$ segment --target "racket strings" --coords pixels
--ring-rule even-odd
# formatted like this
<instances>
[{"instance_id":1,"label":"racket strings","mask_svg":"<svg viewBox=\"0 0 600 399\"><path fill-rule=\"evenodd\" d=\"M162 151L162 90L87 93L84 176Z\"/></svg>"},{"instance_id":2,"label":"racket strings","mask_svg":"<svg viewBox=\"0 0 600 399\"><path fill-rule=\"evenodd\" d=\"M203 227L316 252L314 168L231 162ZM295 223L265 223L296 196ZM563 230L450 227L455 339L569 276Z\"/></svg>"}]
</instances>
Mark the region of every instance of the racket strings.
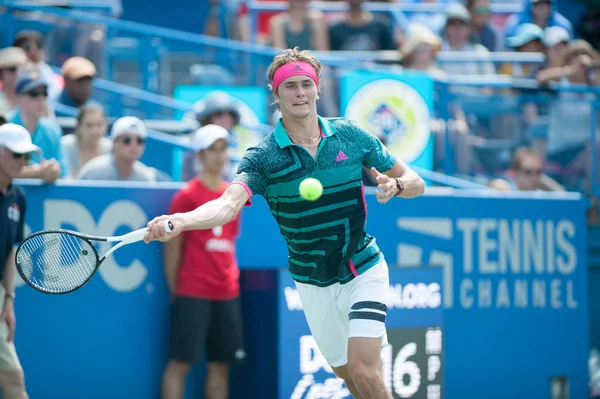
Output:
<instances>
[{"instance_id":1,"label":"racket strings","mask_svg":"<svg viewBox=\"0 0 600 399\"><path fill-rule=\"evenodd\" d=\"M31 237L22 244L17 259L18 266L22 277L32 284L44 291L56 293L72 291L84 283L94 272L97 262L96 252L90 243L74 235L56 232L43 234Z\"/></svg>"}]
</instances>

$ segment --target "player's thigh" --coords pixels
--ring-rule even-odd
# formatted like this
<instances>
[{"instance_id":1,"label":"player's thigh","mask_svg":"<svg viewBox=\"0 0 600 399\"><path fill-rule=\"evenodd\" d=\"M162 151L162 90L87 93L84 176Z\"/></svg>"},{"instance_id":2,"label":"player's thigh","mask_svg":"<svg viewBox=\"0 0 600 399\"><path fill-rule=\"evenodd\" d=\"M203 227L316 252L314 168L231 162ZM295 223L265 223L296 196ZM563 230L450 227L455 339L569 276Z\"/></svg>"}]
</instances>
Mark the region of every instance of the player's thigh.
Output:
<instances>
[{"instance_id":1,"label":"player's thigh","mask_svg":"<svg viewBox=\"0 0 600 399\"><path fill-rule=\"evenodd\" d=\"M348 319L349 338L381 338L381 345L387 344L386 322L387 308L386 302L389 290L389 273L387 264L384 260L373 267L344 286L345 291L345 295L342 296L346 303Z\"/></svg>"},{"instance_id":2,"label":"player's thigh","mask_svg":"<svg viewBox=\"0 0 600 399\"><path fill-rule=\"evenodd\" d=\"M296 282L297 289L302 305L304 313L312 335L320 351L330 366L337 367L347 364L348 321L345 312L337 306L336 299L336 294L339 290L339 283L328 287L320 287Z\"/></svg>"},{"instance_id":3,"label":"player's thigh","mask_svg":"<svg viewBox=\"0 0 600 399\"><path fill-rule=\"evenodd\" d=\"M217 301L211 301L212 310L207 341L207 358L209 362L233 363L244 361L246 354L244 347L243 328L243 322L240 297L231 300Z\"/></svg>"},{"instance_id":4,"label":"player's thigh","mask_svg":"<svg viewBox=\"0 0 600 399\"><path fill-rule=\"evenodd\" d=\"M203 352L206 342L211 314L211 305L210 301L205 299L177 296L174 300L171 311L171 358L186 363L196 363L201 361Z\"/></svg>"}]
</instances>

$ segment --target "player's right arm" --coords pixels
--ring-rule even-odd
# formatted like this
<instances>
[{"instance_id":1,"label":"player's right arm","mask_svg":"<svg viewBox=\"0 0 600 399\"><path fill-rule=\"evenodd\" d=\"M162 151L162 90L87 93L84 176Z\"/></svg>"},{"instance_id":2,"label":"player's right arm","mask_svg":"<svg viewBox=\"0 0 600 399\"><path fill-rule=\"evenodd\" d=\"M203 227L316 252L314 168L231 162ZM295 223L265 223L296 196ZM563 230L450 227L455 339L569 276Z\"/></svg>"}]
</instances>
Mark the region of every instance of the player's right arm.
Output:
<instances>
[{"instance_id":1,"label":"player's right arm","mask_svg":"<svg viewBox=\"0 0 600 399\"><path fill-rule=\"evenodd\" d=\"M251 197L243 185L234 183L230 185L220 198L206 203L192 211L183 213L177 213L170 215L164 215L156 218L148 223L148 232L144 239L147 243L154 240L167 241L184 231L208 229L223 225L233 220L238 214ZM173 226L172 232L167 233L165 229L165 224L169 220Z\"/></svg>"},{"instance_id":2,"label":"player's right arm","mask_svg":"<svg viewBox=\"0 0 600 399\"><path fill-rule=\"evenodd\" d=\"M226 224L234 219L245 205L250 204L253 194L265 196L268 180L264 165L265 159L268 159L263 150L253 147L248 149L246 153L239 163L237 174L230 185L220 198L206 203L192 211L183 213L175 213L171 215L164 215L156 218L148 223L148 232L144 239L147 243L154 240L167 241L184 231L204 229L209 229ZM166 232L165 227L169 220L174 226L170 233Z\"/></svg>"}]
</instances>

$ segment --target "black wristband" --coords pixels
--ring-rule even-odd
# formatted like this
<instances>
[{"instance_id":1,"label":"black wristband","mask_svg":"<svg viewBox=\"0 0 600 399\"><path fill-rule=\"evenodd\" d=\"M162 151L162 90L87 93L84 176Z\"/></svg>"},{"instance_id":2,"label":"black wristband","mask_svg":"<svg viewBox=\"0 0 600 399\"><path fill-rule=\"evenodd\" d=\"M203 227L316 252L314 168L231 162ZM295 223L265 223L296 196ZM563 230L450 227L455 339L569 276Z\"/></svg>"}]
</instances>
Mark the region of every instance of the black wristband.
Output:
<instances>
[{"instance_id":1,"label":"black wristband","mask_svg":"<svg viewBox=\"0 0 600 399\"><path fill-rule=\"evenodd\" d=\"M398 188L398 192L396 195L396 196L401 195L405 188L403 183L399 178L395 178L396 184L397 190Z\"/></svg>"}]
</instances>

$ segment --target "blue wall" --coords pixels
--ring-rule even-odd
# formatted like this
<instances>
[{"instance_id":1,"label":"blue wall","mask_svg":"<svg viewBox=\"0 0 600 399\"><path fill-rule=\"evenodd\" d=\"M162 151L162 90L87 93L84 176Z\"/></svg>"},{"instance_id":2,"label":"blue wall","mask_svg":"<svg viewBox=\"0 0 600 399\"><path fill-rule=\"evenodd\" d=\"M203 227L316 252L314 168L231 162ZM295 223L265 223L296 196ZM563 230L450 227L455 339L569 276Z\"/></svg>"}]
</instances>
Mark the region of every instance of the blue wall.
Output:
<instances>
[{"instance_id":1,"label":"blue wall","mask_svg":"<svg viewBox=\"0 0 600 399\"><path fill-rule=\"evenodd\" d=\"M571 398L587 396L588 308L585 205L578 195L550 196L541 193L528 196L460 191L441 194L432 189L430 194L416 200L395 200L384 206L377 203L371 191L367 193L369 216L368 226L392 267L437 266L444 270L444 397L451 399L525 397L549 397L550 377L565 375L571 380ZM16 343L25 370L32 399L54 397L69 398L133 397L156 398L167 351L168 301L162 274L160 245L137 243L121 249L105 263L91 282L79 291L65 296L45 296L22 284L17 291L18 325ZM286 249L264 201L258 197L252 207L244 209L238 250L244 290L248 366L235 372L239 398L272 398L277 385L277 319L278 271L286 262ZM97 235L117 235L143 226L151 217L164 212L177 184L151 188L141 184L118 188L92 184L84 186L63 185L26 185L29 202L26 218L30 231L61 226ZM197 397L199 374L187 397ZM259 393L260 385L274 390Z\"/></svg>"}]
</instances>

